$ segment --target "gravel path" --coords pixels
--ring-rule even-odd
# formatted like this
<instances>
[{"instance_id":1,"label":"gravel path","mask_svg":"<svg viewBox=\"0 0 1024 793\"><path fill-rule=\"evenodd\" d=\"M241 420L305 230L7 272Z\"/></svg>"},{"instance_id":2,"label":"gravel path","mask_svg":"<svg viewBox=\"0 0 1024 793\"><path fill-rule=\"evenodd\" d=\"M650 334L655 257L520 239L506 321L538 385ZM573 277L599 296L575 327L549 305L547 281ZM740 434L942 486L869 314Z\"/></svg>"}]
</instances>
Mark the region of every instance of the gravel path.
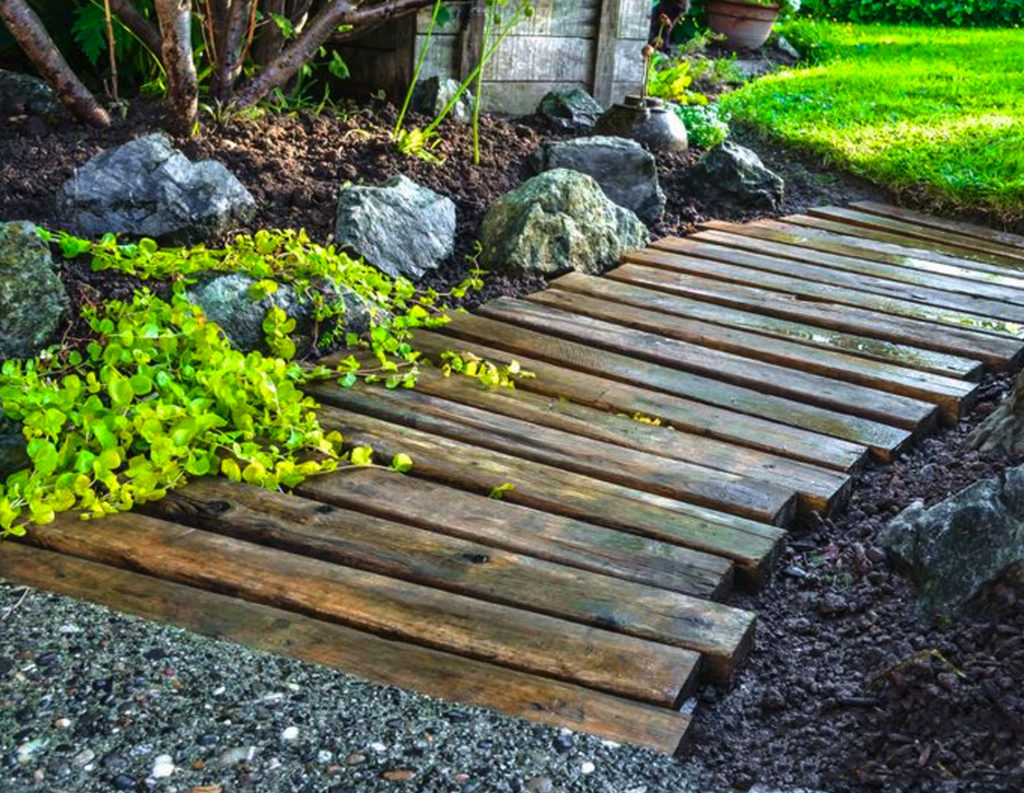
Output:
<instances>
[{"instance_id":1,"label":"gravel path","mask_svg":"<svg viewBox=\"0 0 1024 793\"><path fill-rule=\"evenodd\" d=\"M613 793L698 793L684 765L653 752L504 717L483 709L458 706L393 688L370 684L337 672L270 655L141 620L72 599L0 582L0 781L2 793L83 793L117 791L153 791L186 793L431 791L556 793L560 791L599 791Z\"/></svg>"}]
</instances>

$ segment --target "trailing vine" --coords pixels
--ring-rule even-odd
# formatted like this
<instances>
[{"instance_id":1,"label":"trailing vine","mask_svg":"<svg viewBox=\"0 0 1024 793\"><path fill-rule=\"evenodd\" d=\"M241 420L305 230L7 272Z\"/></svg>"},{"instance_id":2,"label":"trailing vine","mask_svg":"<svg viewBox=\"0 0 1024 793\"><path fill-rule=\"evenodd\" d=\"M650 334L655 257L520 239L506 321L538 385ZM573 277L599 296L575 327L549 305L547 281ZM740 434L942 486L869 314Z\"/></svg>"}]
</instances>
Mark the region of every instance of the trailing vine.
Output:
<instances>
[{"instance_id":1,"label":"trailing vine","mask_svg":"<svg viewBox=\"0 0 1024 793\"><path fill-rule=\"evenodd\" d=\"M303 384L330 377L346 388L361 380L395 388L415 385L421 355L413 346L412 329L441 325L449 320L439 301L480 287L483 272L474 266L468 279L446 294L417 289L405 279L393 279L345 253L312 243L302 231L261 232L240 236L227 248L161 248L150 239L122 246L111 234L96 243L68 235L43 233L69 257L88 255L95 270L114 269L143 278L173 282L168 300L142 288L130 301L113 300L81 310L90 338L50 350L31 360L6 360L0 368L0 405L7 417L22 424L31 466L8 477L0 487L0 536L24 534L27 523L50 523L59 511L76 510L88 519L131 509L135 504L160 498L192 477L217 474L269 489L293 487L310 475L374 464L374 451L366 446L347 448L340 433L324 431L316 417L317 402L302 392ZM371 322L366 334L345 333L345 344L371 352L371 356L350 355L335 368L305 365L295 359L295 319L274 305L262 322L270 354L235 350L221 328L190 302L185 289L200 272L241 272L255 279L248 296L259 301L287 283L313 304L318 324L329 333L333 321L341 318L349 305L318 284L331 284L366 302ZM512 385L512 376L522 375L516 361L502 367L468 354L449 352L440 363L444 374L466 374L490 385ZM398 453L387 466L402 473L413 466L410 457Z\"/></svg>"}]
</instances>

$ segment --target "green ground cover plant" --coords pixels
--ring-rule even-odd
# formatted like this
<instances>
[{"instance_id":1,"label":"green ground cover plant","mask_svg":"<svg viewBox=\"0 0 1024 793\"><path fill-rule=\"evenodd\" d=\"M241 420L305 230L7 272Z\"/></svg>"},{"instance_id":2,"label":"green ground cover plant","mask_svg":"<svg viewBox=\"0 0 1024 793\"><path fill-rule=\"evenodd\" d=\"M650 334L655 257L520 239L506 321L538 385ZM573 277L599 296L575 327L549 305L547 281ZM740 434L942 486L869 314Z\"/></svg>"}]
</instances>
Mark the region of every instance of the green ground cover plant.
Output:
<instances>
[{"instance_id":1,"label":"green ground cover plant","mask_svg":"<svg viewBox=\"0 0 1024 793\"><path fill-rule=\"evenodd\" d=\"M721 104L734 118L771 137L812 151L853 172L939 209L973 209L985 211L1006 222L1024 219L1024 57L1024 31L840 24L798 19L783 26L782 33L810 58L810 63L769 75L721 98Z\"/></svg>"},{"instance_id":2,"label":"green ground cover plant","mask_svg":"<svg viewBox=\"0 0 1024 793\"><path fill-rule=\"evenodd\" d=\"M912 23L951 26L979 26L1006 27L1024 24L1024 4L1016 0L803 0L803 10L813 18L855 22Z\"/></svg>"}]
</instances>

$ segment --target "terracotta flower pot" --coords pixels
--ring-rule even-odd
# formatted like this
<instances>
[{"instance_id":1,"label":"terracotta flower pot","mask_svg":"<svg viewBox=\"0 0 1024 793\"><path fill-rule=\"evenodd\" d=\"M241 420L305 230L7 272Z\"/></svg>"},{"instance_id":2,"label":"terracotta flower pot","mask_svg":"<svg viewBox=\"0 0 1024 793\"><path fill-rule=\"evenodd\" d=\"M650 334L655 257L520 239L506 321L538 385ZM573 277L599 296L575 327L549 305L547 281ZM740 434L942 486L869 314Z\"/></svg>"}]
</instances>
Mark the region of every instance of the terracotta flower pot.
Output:
<instances>
[{"instance_id":1,"label":"terracotta flower pot","mask_svg":"<svg viewBox=\"0 0 1024 793\"><path fill-rule=\"evenodd\" d=\"M767 41L774 23L778 18L780 7L774 4L767 5L739 0L708 0L707 7L708 22L711 30L726 36L728 47L734 50L759 48Z\"/></svg>"}]
</instances>

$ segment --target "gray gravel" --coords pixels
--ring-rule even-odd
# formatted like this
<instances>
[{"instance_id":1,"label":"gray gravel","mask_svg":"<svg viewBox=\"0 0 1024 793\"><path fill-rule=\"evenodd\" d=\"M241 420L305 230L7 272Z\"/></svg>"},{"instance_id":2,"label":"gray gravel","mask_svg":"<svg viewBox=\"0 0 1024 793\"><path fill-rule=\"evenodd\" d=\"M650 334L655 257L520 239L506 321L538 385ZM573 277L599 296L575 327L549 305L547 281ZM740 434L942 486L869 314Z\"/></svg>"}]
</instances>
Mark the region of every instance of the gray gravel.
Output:
<instances>
[{"instance_id":1,"label":"gray gravel","mask_svg":"<svg viewBox=\"0 0 1024 793\"><path fill-rule=\"evenodd\" d=\"M263 653L120 614L99 606L0 582L0 792L88 793L124 790L192 793L430 791L559 793L579 790L621 793L699 793L686 766L653 752L501 716L484 709L458 706L391 687L375 685L335 671Z\"/></svg>"}]
</instances>

